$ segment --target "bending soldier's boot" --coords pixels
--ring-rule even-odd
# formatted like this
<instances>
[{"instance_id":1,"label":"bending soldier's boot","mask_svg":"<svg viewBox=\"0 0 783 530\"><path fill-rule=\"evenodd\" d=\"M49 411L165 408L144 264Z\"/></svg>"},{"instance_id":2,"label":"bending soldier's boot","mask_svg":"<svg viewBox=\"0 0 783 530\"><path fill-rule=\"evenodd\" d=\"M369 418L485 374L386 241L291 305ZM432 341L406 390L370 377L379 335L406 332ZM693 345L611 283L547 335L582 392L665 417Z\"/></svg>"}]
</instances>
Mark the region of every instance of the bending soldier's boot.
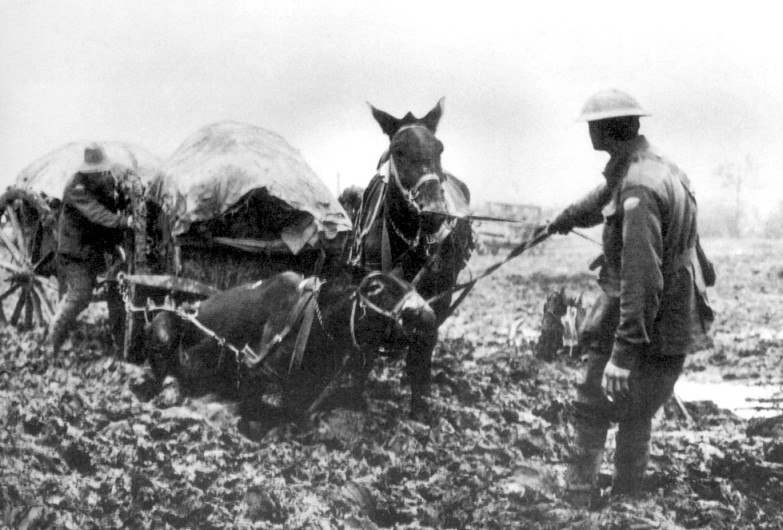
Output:
<instances>
[{"instance_id":1,"label":"bending soldier's boot","mask_svg":"<svg viewBox=\"0 0 783 530\"><path fill-rule=\"evenodd\" d=\"M66 280L67 290L58 307L49 327L47 335L47 342L53 353L58 353L66 339L71 328L75 323L79 314L89 306L95 281L94 276L91 272L89 266L86 262L76 262L69 260L62 260L62 266Z\"/></svg>"},{"instance_id":2,"label":"bending soldier's boot","mask_svg":"<svg viewBox=\"0 0 783 530\"><path fill-rule=\"evenodd\" d=\"M577 427L576 441L571 453L571 457L566 475L566 489L565 493L566 501L576 507L591 508L597 495L597 481L603 459L607 430L602 427L587 428L583 427Z\"/></svg>"},{"instance_id":3,"label":"bending soldier's boot","mask_svg":"<svg viewBox=\"0 0 783 530\"><path fill-rule=\"evenodd\" d=\"M642 490L644 476L650 456L650 443L651 427L649 421L643 424L635 421L633 425L620 424L616 439L616 448L614 460L614 470L612 486L612 495L623 494L633 496L638 495Z\"/></svg>"},{"instance_id":4,"label":"bending soldier's boot","mask_svg":"<svg viewBox=\"0 0 783 530\"><path fill-rule=\"evenodd\" d=\"M64 343L68 333L68 327L67 316L60 311L58 311L51 321L47 333L46 344L53 354L57 354Z\"/></svg>"}]
</instances>

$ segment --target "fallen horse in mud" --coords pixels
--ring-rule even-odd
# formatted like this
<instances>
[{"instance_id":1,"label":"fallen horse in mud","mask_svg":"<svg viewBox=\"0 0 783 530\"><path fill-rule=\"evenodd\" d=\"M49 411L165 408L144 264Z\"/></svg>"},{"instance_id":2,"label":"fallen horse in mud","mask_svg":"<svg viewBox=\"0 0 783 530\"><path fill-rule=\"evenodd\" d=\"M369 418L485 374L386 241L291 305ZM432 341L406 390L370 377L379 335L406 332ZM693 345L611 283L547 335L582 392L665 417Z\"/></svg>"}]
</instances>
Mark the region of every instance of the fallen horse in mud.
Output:
<instances>
[{"instance_id":1,"label":"fallen horse in mud","mask_svg":"<svg viewBox=\"0 0 783 530\"><path fill-rule=\"evenodd\" d=\"M265 391L274 383L281 388L283 410L300 414L312 406L351 358L381 348L404 347L437 334L434 311L410 284L388 274L373 272L356 282L352 269L334 279L324 282L292 272L281 273L261 282L243 285L219 293L200 303L194 317L178 311L163 311L153 319L147 342L147 348L156 378L160 383L168 375L175 375L187 390L195 393L214 392L239 400L242 417L257 415Z\"/></svg>"}]
</instances>

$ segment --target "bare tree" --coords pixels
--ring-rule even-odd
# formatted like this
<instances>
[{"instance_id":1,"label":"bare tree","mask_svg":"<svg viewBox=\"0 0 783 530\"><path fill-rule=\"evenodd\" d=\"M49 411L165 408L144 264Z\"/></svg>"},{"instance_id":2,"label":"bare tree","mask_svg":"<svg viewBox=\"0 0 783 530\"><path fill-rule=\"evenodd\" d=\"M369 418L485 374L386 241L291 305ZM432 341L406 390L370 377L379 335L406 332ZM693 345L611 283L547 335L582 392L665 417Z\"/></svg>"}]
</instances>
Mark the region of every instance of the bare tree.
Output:
<instances>
[{"instance_id":1,"label":"bare tree","mask_svg":"<svg viewBox=\"0 0 783 530\"><path fill-rule=\"evenodd\" d=\"M739 162L735 161L725 162L717 167L714 173L723 188L730 192L733 203L732 210L732 217L728 225L730 237L739 238L742 233L742 223L744 204L744 193L747 187L753 180L755 173L755 165L750 155L746 155L743 160Z\"/></svg>"}]
</instances>

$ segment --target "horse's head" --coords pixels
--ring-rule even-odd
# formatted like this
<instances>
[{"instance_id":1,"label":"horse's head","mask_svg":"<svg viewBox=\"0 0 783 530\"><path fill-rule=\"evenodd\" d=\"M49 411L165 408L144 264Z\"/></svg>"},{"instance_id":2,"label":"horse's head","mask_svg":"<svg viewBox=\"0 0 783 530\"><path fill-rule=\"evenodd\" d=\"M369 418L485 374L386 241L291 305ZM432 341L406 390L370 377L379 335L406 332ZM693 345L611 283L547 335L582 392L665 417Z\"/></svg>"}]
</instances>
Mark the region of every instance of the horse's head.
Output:
<instances>
[{"instance_id":1,"label":"horse's head","mask_svg":"<svg viewBox=\"0 0 783 530\"><path fill-rule=\"evenodd\" d=\"M435 232L443 218L440 214L448 212L441 182L446 178L441 166L441 155L443 151L443 143L434 136L443 111L443 98L423 118L417 118L409 112L400 120L370 105L373 116L383 131L390 139L388 154L390 167L390 178L396 185L390 185L390 194L393 188L406 199L410 208L420 215L429 228L422 226L425 232Z\"/></svg>"},{"instance_id":2,"label":"horse's head","mask_svg":"<svg viewBox=\"0 0 783 530\"><path fill-rule=\"evenodd\" d=\"M428 336L437 332L436 316L432 308L411 284L391 274L376 271L370 273L361 280L355 294L355 302L352 324L355 340L362 345L380 346L387 340L385 332L391 322L397 332L412 341L423 335Z\"/></svg>"}]
</instances>

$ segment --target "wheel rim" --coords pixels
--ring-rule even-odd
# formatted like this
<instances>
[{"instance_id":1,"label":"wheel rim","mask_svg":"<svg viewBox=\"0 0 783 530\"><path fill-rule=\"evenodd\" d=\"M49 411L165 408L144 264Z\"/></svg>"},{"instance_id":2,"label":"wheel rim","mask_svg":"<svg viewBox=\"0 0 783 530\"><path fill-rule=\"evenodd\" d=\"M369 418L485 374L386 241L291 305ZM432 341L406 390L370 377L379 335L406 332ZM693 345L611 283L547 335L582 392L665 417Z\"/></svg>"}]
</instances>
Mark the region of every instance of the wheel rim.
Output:
<instances>
[{"instance_id":1,"label":"wheel rim","mask_svg":"<svg viewBox=\"0 0 783 530\"><path fill-rule=\"evenodd\" d=\"M54 313L48 291L54 289L49 280L35 273L37 263L33 263L34 247L37 233L42 229L40 218L27 212L21 199L16 199L6 204L0 215L0 268L4 273L5 278L0 285L0 322L30 329L35 326L46 326L51 319ZM6 318L6 308L11 308L10 318Z\"/></svg>"}]
</instances>

